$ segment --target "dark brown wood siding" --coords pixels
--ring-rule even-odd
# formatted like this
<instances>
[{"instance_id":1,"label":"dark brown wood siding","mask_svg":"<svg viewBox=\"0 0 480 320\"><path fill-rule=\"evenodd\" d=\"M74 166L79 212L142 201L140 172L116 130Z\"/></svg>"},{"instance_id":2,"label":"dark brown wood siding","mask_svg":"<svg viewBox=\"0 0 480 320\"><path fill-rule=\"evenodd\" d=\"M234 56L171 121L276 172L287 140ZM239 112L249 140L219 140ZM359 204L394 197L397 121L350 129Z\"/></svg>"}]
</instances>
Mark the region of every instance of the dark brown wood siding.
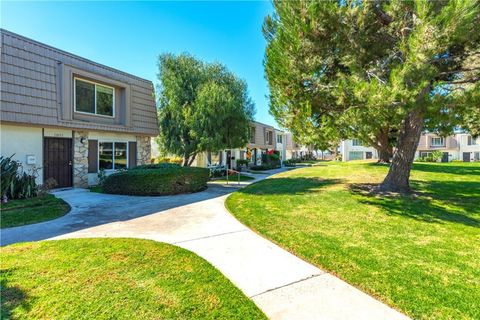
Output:
<instances>
[{"instance_id":1,"label":"dark brown wood siding","mask_svg":"<svg viewBox=\"0 0 480 320\"><path fill-rule=\"evenodd\" d=\"M128 151L129 149L128 162L128 167L131 168L135 167L137 163L137 143L135 142L129 142Z\"/></svg>"},{"instance_id":2,"label":"dark brown wood siding","mask_svg":"<svg viewBox=\"0 0 480 320\"><path fill-rule=\"evenodd\" d=\"M90 139L88 142L88 173L97 173L98 171L98 140L94 140Z\"/></svg>"}]
</instances>

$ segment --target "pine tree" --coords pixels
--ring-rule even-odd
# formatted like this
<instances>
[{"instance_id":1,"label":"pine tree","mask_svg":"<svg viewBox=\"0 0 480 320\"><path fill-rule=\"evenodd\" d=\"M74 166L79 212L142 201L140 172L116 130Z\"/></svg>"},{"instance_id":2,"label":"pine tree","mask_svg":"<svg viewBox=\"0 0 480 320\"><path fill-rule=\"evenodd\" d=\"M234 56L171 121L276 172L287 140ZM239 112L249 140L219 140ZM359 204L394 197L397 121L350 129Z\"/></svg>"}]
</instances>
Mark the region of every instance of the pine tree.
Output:
<instances>
[{"instance_id":1,"label":"pine tree","mask_svg":"<svg viewBox=\"0 0 480 320\"><path fill-rule=\"evenodd\" d=\"M270 90L270 110L278 121L293 131L303 133L302 127L316 127L318 136L336 130L341 137L358 138L379 149L389 150L395 143L395 150L389 171L379 189L383 191L408 192L410 171L421 133L426 128L446 134L461 125L473 130L480 127L478 116L480 83L480 4L477 0L413 1L351 1L274 1L275 13L265 19L264 30L267 46L264 64Z\"/></svg>"}]
</instances>

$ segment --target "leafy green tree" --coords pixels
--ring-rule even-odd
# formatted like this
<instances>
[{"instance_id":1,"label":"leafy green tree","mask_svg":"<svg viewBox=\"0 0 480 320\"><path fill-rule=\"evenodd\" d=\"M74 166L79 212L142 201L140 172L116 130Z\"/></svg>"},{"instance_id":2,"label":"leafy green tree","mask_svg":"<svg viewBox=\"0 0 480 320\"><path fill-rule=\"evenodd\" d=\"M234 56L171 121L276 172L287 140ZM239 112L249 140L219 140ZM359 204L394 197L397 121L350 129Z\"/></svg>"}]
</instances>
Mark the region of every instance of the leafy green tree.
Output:
<instances>
[{"instance_id":1,"label":"leafy green tree","mask_svg":"<svg viewBox=\"0 0 480 320\"><path fill-rule=\"evenodd\" d=\"M480 127L478 116L478 93L480 89L480 31L480 4L477 0L413 1L348 1L274 1L275 14L266 17L263 31L268 44L265 56L265 70L270 89L270 111L281 124L293 131L309 133L301 127L313 127L318 129L318 135L335 130L340 137L356 137L379 149L395 149L389 171L379 190L409 192L409 179L411 167L422 129L446 133L460 126L473 130Z\"/></svg>"},{"instance_id":2,"label":"leafy green tree","mask_svg":"<svg viewBox=\"0 0 480 320\"><path fill-rule=\"evenodd\" d=\"M162 54L159 59L160 100L158 113L160 130L160 135L157 140L163 152L183 156L183 166L190 166L198 153L205 151L216 151L221 149L243 147L248 141L248 129L254 115L254 105L248 94L246 82L239 79L224 66L217 63L204 63L187 54L178 55Z\"/></svg>"}]
</instances>

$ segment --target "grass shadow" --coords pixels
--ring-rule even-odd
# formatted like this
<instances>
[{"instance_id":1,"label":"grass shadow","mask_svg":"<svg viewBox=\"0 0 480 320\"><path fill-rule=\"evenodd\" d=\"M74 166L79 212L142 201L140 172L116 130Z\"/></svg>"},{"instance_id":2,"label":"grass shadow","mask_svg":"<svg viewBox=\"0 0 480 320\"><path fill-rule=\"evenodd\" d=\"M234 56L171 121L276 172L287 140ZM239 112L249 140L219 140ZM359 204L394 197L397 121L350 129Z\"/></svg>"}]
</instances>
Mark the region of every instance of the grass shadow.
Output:
<instances>
[{"instance_id":1,"label":"grass shadow","mask_svg":"<svg viewBox=\"0 0 480 320\"><path fill-rule=\"evenodd\" d=\"M460 182L456 181L448 182L443 181L439 182L434 181L428 182L412 181L412 185L416 192L410 195L380 196L370 192L375 185L371 184L352 184L348 186L351 193L360 197L360 202L365 204L377 206L387 211L389 215L394 215L431 223L457 223L473 227L480 227L480 220L475 216L479 215L478 208L478 204L480 197L480 182Z\"/></svg>"},{"instance_id":2,"label":"grass shadow","mask_svg":"<svg viewBox=\"0 0 480 320\"><path fill-rule=\"evenodd\" d=\"M0 315L2 319L13 319L12 314L13 310L17 307L21 305L25 308L30 309L29 305L27 302L27 294L21 289L15 286L9 286L5 276L11 271L7 270L0 270L0 274L1 282L0 280L1 310Z\"/></svg>"},{"instance_id":3,"label":"grass shadow","mask_svg":"<svg viewBox=\"0 0 480 320\"><path fill-rule=\"evenodd\" d=\"M303 178L300 177L296 178L277 178L267 179L251 185L238 191L239 193L259 195L292 195L297 194L297 195L309 193L318 192L318 189L333 185L342 183L344 180L338 179Z\"/></svg>"}]
</instances>

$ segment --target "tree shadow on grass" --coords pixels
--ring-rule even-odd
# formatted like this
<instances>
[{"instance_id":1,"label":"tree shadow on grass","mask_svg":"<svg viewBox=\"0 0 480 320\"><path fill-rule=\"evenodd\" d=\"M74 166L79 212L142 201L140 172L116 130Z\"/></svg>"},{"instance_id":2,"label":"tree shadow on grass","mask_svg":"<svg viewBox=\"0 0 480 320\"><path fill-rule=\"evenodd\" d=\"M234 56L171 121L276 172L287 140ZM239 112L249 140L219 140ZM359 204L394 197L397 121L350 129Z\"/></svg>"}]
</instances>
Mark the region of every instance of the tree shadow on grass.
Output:
<instances>
[{"instance_id":1,"label":"tree shadow on grass","mask_svg":"<svg viewBox=\"0 0 480 320\"><path fill-rule=\"evenodd\" d=\"M330 179L308 178L303 178L300 177L296 178L278 178L266 179L245 188L239 190L238 193L258 195L297 195L318 192L318 189L327 187L332 185L339 184L343 182L341 179Z\"/></svg>"},{"instance_id":2,"label":"tree shadow on grass","mask_svg":"<svg viewBox=\"0 0 480 320\"><path fill-rule=\"evenodd\" d=\"M17 307L21 305L25 308L29 309L30 307L27 301L27 294L21 289L15 286L10 286L5 278L10 271L11 270L0 270L0 274L1 282L0 280L1 302L1 311L0 315L1 319L14 319L12 315L13 310Z\"/></svg>"},{"instance_id":3,"label":"tree shadow on grass","mask_svg":"<svg viewBox=\"0 0 480 320\"><path fill-rule=\"evenodd\" d=\"M480 227L480 213L479 209L480 197L480 182L438 181L424 182L426 181L412 181L412 186L416 192L410 195L381 196L370 192L375 185L357 184L348 185L350 190L353 194L360 196L360 202L365 204L377 206L387 211L389 215L394 215L431 223L457 223L473 227Z\"/></svg>"},{"instance_id":4,"label":"tree shadow on grass","mask_svg":"<svg viewBox=\"0 0 480 320\"><path fill-rule=\"evenodd\" d=\"M426 172L441 173L461 175L473 175L480 176L480 165L477 166L473 165L456 165L451 163L445 164L436 164L418 163L414 163L412 169L412 170Z\"/></svg>"}]
</instances>

